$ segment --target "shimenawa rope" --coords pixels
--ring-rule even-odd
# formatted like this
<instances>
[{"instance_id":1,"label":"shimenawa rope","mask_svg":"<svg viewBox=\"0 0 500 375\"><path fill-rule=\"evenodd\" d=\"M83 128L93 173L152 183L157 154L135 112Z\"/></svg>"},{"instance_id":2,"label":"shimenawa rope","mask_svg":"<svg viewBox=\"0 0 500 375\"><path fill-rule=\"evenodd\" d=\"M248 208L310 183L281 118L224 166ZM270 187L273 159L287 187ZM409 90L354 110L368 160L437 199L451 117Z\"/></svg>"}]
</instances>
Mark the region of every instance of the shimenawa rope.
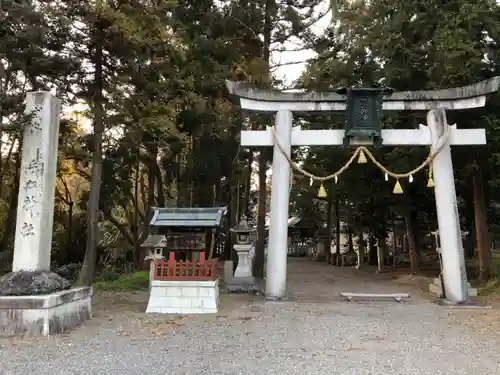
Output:
<instances>
[{"instance_id":1,"label":"shimenawa rope","mask_svg":"<svg viewBox=\"0 0 500 375\"><path fill-rule=\"evenodd\" d=\"M271 128L274 140L280 151L285 157L293 169L311 179L322 182L337 178L346 170L347 170L357 157L364 158L364 154L382 171L387 175L399 180L401 178L412 178L412 175L417 173L429 165L442 149L446 143L450 133L450 127L448 124L444 130L438 141L437 146L431 149L426 159L417 167L406 173L395 173L389 170L380 163L376 159L367 147L363 146L359 146L345 164L338 170L336 172L326 176L317 176L305 170L292 160L290 156L285 151L277 136L276 131L274 126ZM432 165L429 171L429 178L432 178Z\"/></svg>"}]
</instances>

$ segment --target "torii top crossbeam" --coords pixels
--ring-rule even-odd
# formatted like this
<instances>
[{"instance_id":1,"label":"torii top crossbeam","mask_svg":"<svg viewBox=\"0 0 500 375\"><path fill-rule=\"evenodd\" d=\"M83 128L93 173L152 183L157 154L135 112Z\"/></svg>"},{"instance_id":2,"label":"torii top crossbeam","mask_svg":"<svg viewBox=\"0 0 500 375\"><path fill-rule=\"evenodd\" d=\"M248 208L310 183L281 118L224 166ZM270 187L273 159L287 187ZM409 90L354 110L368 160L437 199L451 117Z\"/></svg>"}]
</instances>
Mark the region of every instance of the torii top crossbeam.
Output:
<instances>
[{"instance_id":1,"label":"torii top crossbeam","mask_svg":"<svg viewBox=\"0 0 500 375\"><path fill-rule=\"evenodd\" d=\"M346 110L346 96L331 92L308 92L304 93L290 92L284 92L272 89L268 90L255 88L248 84L231 81L225 81L229 93L239 97L243 109L266 112L282 110L299 111L341 111ZM498 90L500 82L499 76L467 86L439 90L417 91L403 91L384 96L383 110L429 110L435 108L442 108L447 110L476 108L485 106L486 95L494 93Z\"/></svg>"},{"instance_id":2,"label":"torii top crossbeam","mask_svg":"<svg viewBox=\"0 0 500 375\"><path fill-rule=\"evenodd\" d=\"M258 89L247 84L230 81L226 82L229 93L240 98L240 102L242 109L261 112L276 112L283 111L300 112L343 111L347 109L347 96L331 92L326 93L316 92L300 93ZM403 91L384 96L382 106L384 110L429 110L437 108L451 110L477 108L485 105L487 95L497 91L500 84L500 77L496 77L468 86L440 90L420 91ZM345 134L345 130L303 130L299 127L294 127L291 136L291 146L299 146L342 145ZM417 129L382 129L382 137L384 145L424 146L431 145L431 135L427 126L422 125ZM449 145L481 145L486 144L485 129L458 129L454 126L450 128ZM265 130L241 131L241 146L272 146L274 142L271 129ZM366 142L353 140L352 145L366 144Z\"/></svg>"}]
</instances>

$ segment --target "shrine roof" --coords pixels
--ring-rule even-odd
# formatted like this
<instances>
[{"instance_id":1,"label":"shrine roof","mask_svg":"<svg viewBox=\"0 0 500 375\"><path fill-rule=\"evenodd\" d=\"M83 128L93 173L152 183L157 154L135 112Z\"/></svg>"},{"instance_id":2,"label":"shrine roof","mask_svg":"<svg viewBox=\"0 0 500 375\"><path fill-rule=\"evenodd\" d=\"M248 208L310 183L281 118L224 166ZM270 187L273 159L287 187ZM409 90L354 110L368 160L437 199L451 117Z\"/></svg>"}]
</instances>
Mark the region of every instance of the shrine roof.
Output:
<instances>
[{"instance_id":1,"label":"shrine roof","mask_svg":"<svg viewBox=\"0 0 500 375\"><path fill-rule=\"evenodd\" d=\"M227 207L188 208L165 208L153 207L153 216L149 224L152 227L177 228L217 228L221 226L222 219L227 210Z\"/></svg>"}]
</instances>

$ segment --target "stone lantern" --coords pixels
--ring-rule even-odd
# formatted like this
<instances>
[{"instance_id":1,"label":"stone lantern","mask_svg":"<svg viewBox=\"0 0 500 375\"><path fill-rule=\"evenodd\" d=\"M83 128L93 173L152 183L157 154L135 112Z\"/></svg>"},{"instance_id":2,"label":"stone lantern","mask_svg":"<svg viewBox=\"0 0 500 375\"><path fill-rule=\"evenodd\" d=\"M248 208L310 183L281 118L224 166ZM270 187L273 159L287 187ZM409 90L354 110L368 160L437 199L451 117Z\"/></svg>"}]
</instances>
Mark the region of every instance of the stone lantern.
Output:
<instances>
[{"instance_id":1,"label":"stone lantern","mask_svg":"<svg viewBox=\"0 0 500 375\"><path fill-rule=\"evenodd\" d=\"M238 263L232 279L228 284L228 290L231 292L249 292L256 289L255 279L252 272L252 261L254 249L254 245L252 239L252 235L255 231L255 228L250 227L245 217L243 217L239 224L230 230L236 234L236 243L233 247L238 257Z\"/></svg>"}]
</instances>

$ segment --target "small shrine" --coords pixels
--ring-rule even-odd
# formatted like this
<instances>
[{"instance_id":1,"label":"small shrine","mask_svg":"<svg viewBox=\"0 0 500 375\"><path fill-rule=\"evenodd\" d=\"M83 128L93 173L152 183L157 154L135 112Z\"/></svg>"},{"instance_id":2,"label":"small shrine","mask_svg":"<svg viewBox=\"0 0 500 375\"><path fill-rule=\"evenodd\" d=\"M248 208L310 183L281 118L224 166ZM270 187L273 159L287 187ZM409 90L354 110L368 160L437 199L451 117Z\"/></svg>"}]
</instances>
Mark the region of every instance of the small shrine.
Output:
<instances>
[{"instance_id":1,"label":"small shrine","mask_svg":"<svg viewBox=\"0 0 500 375\"><path fill-rule=\"evenodd\" d=\"M217 207L213 208L153 208L153 215L149 224L151 240L148 247L156 250L149 255L152 259L150 278L150 296L146 313L181 314L217 313L219 304L219 292L218 259L213 259L215 244L218 235L224 223L226 207ZM161 238L160 245L152 243Z\"/></svg>"}]
</instances>

